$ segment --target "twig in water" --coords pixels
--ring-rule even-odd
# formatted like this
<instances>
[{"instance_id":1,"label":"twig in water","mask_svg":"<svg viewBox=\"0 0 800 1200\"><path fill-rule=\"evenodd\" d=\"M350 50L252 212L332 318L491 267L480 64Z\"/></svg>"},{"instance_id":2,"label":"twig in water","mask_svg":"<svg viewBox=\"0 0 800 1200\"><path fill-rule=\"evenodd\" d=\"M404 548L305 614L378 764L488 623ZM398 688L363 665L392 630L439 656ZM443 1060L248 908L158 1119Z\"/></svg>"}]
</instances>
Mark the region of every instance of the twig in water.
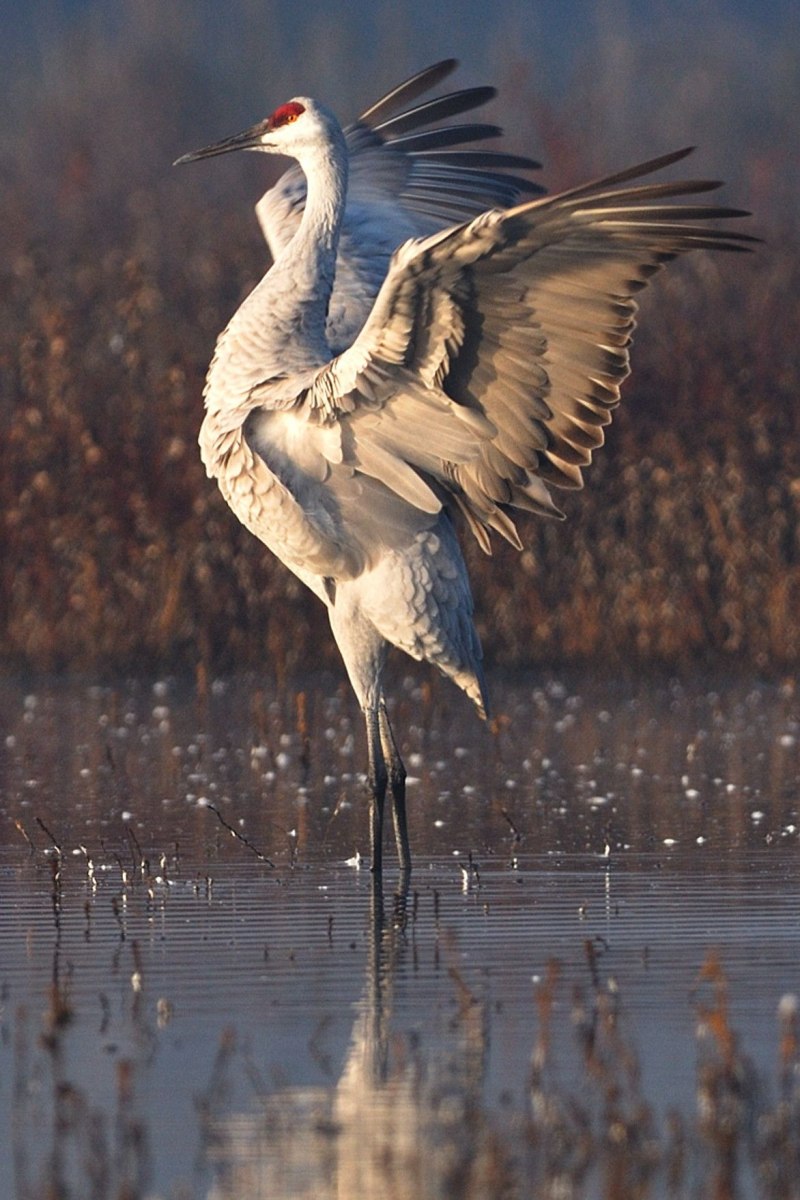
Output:
<instances>
[{"instance_id":1,"label":"twig in water","mask_svg":"<svg viewBox=\"0 0 800 1200\"><path fill-rule=\"evenodd\" d=\"M112 912L118 924L120 935L120 940L124 942L126 938L125 924L123 918L122 910L118 896L112 896L111 901Z\"/></svg>"},{"instance_id":2,"label":"twig in water","mask_svg":"<svg viewBox=\"0 0 800 1200\"><path fill-rule=\"evenodd\" d=\"M23 837L30 847L32 853L36 853L36 849L35 845L22 824L19 820L15 819L14 824L18 831Z\"/></svg>"},{"instance_id":3,"label":"twig in water","mask_svg":"<svg viewBox=\"0 0 800 1200\"><path fill-rule=\"evenodd\" d=\"M63 856L63 852L61 847L50 830L39 816L36 816L35 819L38 825L50 840L59 858Z\"/></svg>"},{"instance_id":4,"label":"twig in water","mask_svg":"<svg viewBox=\"0 0 800 1200\"><path fill-rule=\"evenodd\" d=\"M468 851L468 863L467 867L461 865L463 888L464 891L468 891L473 885L478 888L482 887L479 870L473 859L472 851Z\"/></svg>"},{"instance_id":5,"label":"twig in water","mask_svg":"<svg viewBox=\"0 0 800 1200\"><path fill-rule=\"evenodd\" d=\"M126 835L135 853L133 854L134 866L134 870L138 869L142 876L150 875L150 866L149 861L144 855L135 833L129 824L126 823L125 828ZM136 858L137 853L139 860L137 865Z\"/></svg>"},{"instance_id":6,"label":"twig in water","mask_svg":"<svg viewBox=\"0 0 800 1200\"><path fill-rule=\"evenodd\" d=\"M217 808L212 803L206 803L205 807L214 813L218 818L223 827L234 837L244 844L261 861L265 863L271 868L275 869L275 864L265 855L254 846L247 838L228 823Z\"/></svg>"},{"instance_id":7,"label":"twig in water","mask_svg":"<svg viewBox=\"0 0 800 1200\"><path fill-rule=\"evenodd\" d=\"M519 845L522 841L522 836L519 831L507 810L504 806L501 810L501 814L508 824L513 835L514 844Z\"/></svg>"}]
</instances>

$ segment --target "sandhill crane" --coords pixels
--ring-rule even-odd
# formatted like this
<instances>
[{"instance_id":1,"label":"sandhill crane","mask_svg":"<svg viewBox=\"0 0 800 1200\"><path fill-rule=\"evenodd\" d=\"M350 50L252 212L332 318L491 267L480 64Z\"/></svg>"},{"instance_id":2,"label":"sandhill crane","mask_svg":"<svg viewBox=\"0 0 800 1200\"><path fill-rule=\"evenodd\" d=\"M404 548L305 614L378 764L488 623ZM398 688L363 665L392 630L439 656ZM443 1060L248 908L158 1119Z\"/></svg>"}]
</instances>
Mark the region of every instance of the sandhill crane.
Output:
<instances>
[{"instance_id":1,"label":"sandhill crane","mask_svg":"<svg viewBox=\"0 0 800 1200\"><path fill-rule=\"evenodd\" d=\"M453 522L458 513L486 551L491 529L521 548L512 510L559 516L549 487L579 487L627 376L636 294L663 263L692 248L740 250L753 238L707 226L706 220L748 215L726 207L664 202L718 187L704 180L634 184L637 179L685 158L685 149L551 197L507 170L535 166L529 159L463 146L500 131L480 123L426 128L486 101L493 89L468 89L405 108L457 65L447 59L396 87L345 131L326 105L305 96L294 97L249 130L179 158L179 164L240 149L293 157L297 162L256 207L275 261L220 335L207 377L200 443L204 464L235 513L322 601L367 724L372 870L381 873L384 798L390 786L398 856L405 872L410 868L403 764L389 723L382 676L388 645L434 664L464 690L484 716L487 694L468 578Z\"/></svg>"}]
</instances>

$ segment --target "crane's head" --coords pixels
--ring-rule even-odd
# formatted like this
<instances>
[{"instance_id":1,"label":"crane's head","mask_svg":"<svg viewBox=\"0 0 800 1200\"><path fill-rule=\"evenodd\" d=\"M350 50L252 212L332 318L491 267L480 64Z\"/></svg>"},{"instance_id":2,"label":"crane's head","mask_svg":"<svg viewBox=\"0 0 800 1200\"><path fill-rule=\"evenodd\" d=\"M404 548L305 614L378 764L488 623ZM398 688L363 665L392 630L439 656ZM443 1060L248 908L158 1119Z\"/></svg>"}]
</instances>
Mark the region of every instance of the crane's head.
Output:
<instances>
[{"instance_id":1,"label":"crane's head","mask_svg":"<svg viewBox=\"0 0 800 1200\"><path fill-rule=\"evenodd\" d=\"M279 106L264 120L243 132L182 156L173 165L179 165L236 150L251 150L303 159L307 155L342 139L341 127L333 113L317 101L306 97L297 97Z\"/></svg>"}]
</instances>

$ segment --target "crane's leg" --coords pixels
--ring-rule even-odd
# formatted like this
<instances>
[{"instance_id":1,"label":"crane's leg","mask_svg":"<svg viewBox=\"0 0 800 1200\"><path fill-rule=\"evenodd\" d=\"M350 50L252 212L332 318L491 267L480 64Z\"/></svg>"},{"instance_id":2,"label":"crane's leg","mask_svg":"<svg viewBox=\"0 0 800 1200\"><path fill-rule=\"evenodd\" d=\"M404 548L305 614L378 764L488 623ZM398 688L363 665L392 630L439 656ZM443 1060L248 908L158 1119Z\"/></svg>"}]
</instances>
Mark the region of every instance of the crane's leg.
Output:
<instances>
[{"instance_id":1,"label":"crane's leg","mask_svg":"<svg viewBox=\"0 0 800 1200\"><path fill-rule=\"evenodd\" d=\"M386 762L384 756L379 708L365 708L365 714L368 750L368 778L370 790L370 830L371 870L377 878L382 874L382 855L384 803L388 781Z\"/></svg>"},{"instance_id":2,"label":"crane's leg","mask_svg":"<svg viewBox=\"0 0 800 1200\"><path fill-rule=\"evenodd\" d=\"M410 872L411 866L410 846L407 825L405 786L406 780L406 770L396 744L386 708L385 702L381 700L379 710L380 734L384 759L389 765L389 781L391 788L393 803L393 819L395 838L400 866L404 876Z\"/></svg>"}]
</instances>

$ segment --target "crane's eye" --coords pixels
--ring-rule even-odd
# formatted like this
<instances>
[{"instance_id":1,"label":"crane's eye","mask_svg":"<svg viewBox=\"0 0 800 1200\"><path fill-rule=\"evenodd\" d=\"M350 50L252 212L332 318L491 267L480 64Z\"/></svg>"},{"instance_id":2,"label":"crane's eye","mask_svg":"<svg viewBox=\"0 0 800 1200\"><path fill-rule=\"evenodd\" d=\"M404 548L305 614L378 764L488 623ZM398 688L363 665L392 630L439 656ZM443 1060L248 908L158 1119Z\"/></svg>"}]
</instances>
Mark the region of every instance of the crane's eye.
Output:
<instances>
[{"instance_id":1,"label":"crane's eye","mask_svg":"<svg viewBox=\"0 0 800 1200\"><path fill-rule=\"evenodd\" d=\"M303 114L305 110L303 105L296 102L289 102L282 105L275 110L268 119L267 126L268 130L274 130L294 122Z\"/></svg>"}]
</instances>

